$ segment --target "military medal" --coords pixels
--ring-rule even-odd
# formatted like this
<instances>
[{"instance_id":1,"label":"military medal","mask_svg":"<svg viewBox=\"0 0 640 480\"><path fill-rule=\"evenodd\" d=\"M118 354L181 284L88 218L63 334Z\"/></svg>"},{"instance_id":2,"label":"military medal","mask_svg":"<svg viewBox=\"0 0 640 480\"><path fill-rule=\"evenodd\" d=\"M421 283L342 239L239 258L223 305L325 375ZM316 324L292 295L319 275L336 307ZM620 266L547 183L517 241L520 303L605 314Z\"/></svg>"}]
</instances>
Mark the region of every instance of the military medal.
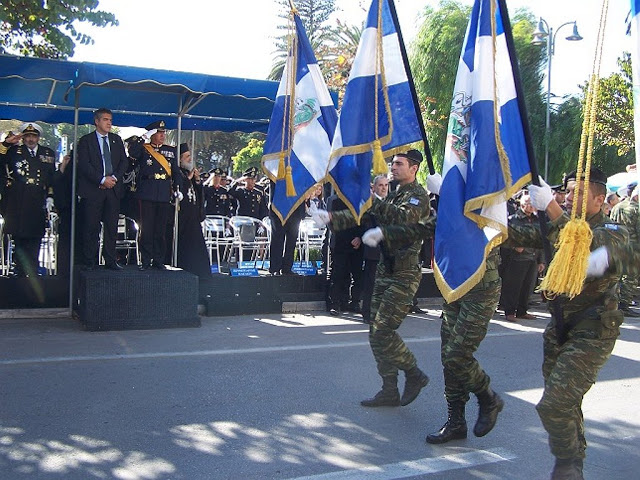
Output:
<instances>
[{"instance_id":1,"label":"military medal","mask_svg":"<svg viewBox=\"0 0 640 480\"><path fill-rule=\"evenodd\" d=\"M153 161L151 158L147 160L147 164L148 166L152 166L153 165Z\"/></svg>"}]
</instances>

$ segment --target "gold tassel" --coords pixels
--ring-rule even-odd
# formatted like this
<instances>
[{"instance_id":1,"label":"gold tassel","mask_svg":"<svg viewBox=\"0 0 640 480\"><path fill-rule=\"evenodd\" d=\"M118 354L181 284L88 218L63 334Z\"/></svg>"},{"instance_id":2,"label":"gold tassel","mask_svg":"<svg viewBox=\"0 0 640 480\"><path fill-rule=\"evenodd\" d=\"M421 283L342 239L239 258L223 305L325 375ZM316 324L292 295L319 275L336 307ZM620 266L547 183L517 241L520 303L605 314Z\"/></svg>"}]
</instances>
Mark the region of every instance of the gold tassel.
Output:
<instances>
[{"instance_id":1,"label":"gold tassel","mask_svg":"<svg viewBox=\"0 0 640 480\"><path fill-rule=\"evenodd\" d=\"M285 178L286 182L286 196L289 197L294 197L296 196L296 192L293 181L292 174L292 168L290 165L286 167L286 174Z\"/></svg>"},{"instance_id":2,"label":"gold tassel","mask_svg":"<svg viewBox=\"0 0 640 480\"><path fill-rule=\"evenodd\" d=\"M384 159L384 156L382 152L380 140L376 138L373 143L373 174L378 175L387 174L387 165Z\"/></svg>"},{"instance_id":3,"label":"gold tassel","mask_svg":"<svg viewBox=\"0 0 640 480\"><path fill-rule=\"evenodd\" d=\"M540 285L540 289L546 293L549 299L561 294L572 298L579 294L582 290L585 279L593 233L589 225L585 220L575 219L568 222L561 231L556 245L557 251L550 265L547 273Z\"/></svg>"},{"instance_id":4,"label":"gold tassel","mask_svg":"<svg viewBox=\"0 0 640 480\"><path fill-rule=\"evenodd\" d=\"M282 150L279 155L279 162L277 176L277 180L281 180L285 178L285 154Z\"/></svg>"}]
</instances>

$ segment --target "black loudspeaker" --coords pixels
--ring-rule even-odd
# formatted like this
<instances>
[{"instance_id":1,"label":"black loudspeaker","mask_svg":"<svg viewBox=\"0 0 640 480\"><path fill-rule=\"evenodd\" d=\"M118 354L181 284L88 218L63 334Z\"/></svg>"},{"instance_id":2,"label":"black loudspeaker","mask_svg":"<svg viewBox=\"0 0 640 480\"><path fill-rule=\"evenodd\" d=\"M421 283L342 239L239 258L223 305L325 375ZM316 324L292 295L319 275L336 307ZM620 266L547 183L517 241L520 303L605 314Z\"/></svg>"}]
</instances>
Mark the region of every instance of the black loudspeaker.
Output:
<instances>
[{"instance_id":1,"label":"black loudspeaker","mask_svg":"<svg viewBox=\"0 0 640 480\"><path fill-rule=\"evenodd\" d=\"M134 265L121 271L113 271L101 269L79 272L74 307L80 320L87 330L94 331L103 330L156 329L167 328L198 327L202 324L197 313L198 299L198 276L176 269L171 269L164 271L152 270L138 271Z\"/></svg>"}]
</instances>

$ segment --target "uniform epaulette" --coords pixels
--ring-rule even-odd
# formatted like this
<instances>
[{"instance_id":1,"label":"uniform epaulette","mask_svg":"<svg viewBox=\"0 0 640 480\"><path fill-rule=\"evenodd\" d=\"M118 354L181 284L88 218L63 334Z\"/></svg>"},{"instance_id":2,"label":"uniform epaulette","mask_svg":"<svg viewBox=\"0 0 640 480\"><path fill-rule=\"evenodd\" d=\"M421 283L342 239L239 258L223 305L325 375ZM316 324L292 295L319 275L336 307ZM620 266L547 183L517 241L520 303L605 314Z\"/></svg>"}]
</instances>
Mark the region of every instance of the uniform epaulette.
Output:
<instances>
[{"instance_id":1,"label":"uniform epaulette","mask_svg":"<svg viewBox=\"0 0 640 480\"><path fill-rule=\"evenodd\" d=\"M3 143L0 143L0 155L5 155L7 152L9 148L10 147L6 147Z\"/></svg>"}]
</instances>

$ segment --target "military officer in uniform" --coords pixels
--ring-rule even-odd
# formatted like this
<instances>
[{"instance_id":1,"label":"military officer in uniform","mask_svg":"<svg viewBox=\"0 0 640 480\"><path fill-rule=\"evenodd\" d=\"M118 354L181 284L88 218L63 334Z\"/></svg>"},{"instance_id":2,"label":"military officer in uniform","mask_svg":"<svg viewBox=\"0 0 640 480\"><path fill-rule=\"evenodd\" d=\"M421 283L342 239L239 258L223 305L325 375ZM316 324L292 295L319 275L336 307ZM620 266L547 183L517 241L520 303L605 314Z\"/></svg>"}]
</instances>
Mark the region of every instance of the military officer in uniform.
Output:
<instances>
[{"instance_id":1,"label":"military officer in uniform","mask_svg":"<svg viewBox=\"0 0 640 480\"><path fill-rule=\"evenodd\" d=\"M42 131L41 127L35 123L26 123L21 126L20 134L9 134L0 146L0 168L5 186L2 202L2 213L5 218L5 233L11 234L15 247L15 267L14 274L20 277L37 275L38 259L41 241L44 234L48 213L52 210L54 204L52 187L55 171L55 154L52 149L38 144Z\"/></svg>"},{"instance_id":2,"label":"military officer in uniform","mask_svg":"<svg viewBox=\"0 0 640 480\"><path fill-rule=\"evenodd\" d=\"M371 323L369 331L369 342L383 383L382 388L374 397L362 401L361 405L370 407L407 405L414 401L429 381L428 377L418 368L416 358L396 331L412 307L413 298L419 286L422 275L418 257L422 242L422 238L407 240L403 235L403 229L419 223L427 222L430 213L429 196L416 179L416 173L422 160L422 154L415 149L404 153L398 153L392 160L391 171L399 186L384 199L374 197L372 206L365 216L374 216L377 227L368 232L369 238L363 237L363 242L374 246L382 240L381 227L392 225L397 226L393 240L385 239L381 248L383 260L378 266L371 303ZM355 219L349 210L330 212L314 209L311 214L317 224L330 224L334 230L342 230L356 225ZM404 370L406 377L404 391L401 398L397 386L398 370ZM379 237L376 241L371 236Z\"/></svg>"},{"instance_id":3,"label":"military officer in uniform","mask_svg":"<svg viewBox=\"0 0 640 480\"><path fill-rule=\"evenodd\" d=\"M629 235L629 243L637 247L640 240L640 218L638 198L638 187L636 186L630 195L623 200L617 203L611 210L610 217L613 222L623 225L627 228ZM620 282L620 303L619 308L626 316L637 317L637 313L629 308L633 303L633 298L637 290L638 280L636 276L623 272Z\"/></svg>"},{"instance_id":4,"label":"military officer in uniform","mask_svg":"<svg viewBox=\"0 0 640 480\"><path fill-rule=\"evenodd\" d=\"M587 277L580 293L572 298L561 296L555 300L560 303L544 333L544 357L543 362L544 392L536 408L547 433L551 451L556 460L551 479L582 479L586 445L584 423L581 407L584 396L594 383L599 372L611 355L624 317L618 306L617 283L623 270L619 260L620 252L628 248L628 234L625 227L610 222L601 209L605 201L607 177L600 169L591 168L589 182L586 186L584 177L578 179L575 171L566 177L566 214L554 199L551 188L541 179L541 186L529 186L532 205L539 210L545 210L550 221L549 238L551 245L555 244L561 230L570 220L569 214L575 209L578 216L582 212L584 195L587 195L586 218L593 235L591 243L592 257L609 252L605 268L597 272L602 275ZM542 249L542 240L539 229L532 226L513 227L509 226L509 242ZM593 270L593 258L590 258L589 270ZM580 194L576 194L578 183Z\"/></svg>"},{"instance_id":5,"label":"military officer in uniform","mask_svg":"<svg viewBox=\"0 0 640 480\"><path fill-rule=\"evenodd\" d=\"M234 211L235 201L225 186L222 185L222 181L224 172L221 168L217 167L212 170L209 178L204 184L203 190L204 194L206 215L217 215L230 217L234 215Z\"/></svg>"},{"instance_id":6,"label":"military officer in uniform","mask_svg":"<svg viewBox=\"0 0 640 480\"><path fill-rule=\"evenodd\" d=\"M174 198L181 199L182 195L178 188L181 175L177 162L176 148L164 144L166 132L165 121L158 120L145 127L150 137L150 143L144 143L144 139L140 138L129 143L129 155L136 161L139 168L135 196L138 202L139 216L141 227L140 249L143 263L139 267L142 271L151 267L161 270L165 270L164 261L167 247L166 240L166 234L167 226L171 212L171 202Z\"/></svg>"},{"instance_id":7,"label":"military officer in uniform","mask_svg":"<svg viewBox=\"0 0 640 480\"><path fill-rule=\"evenodd\" d=\"M229 189L229 194L237 200L238 204L237 215L253 217L261 220L268 215L268 208L264 192L256 188L256 178L259 170L255 167L250 167L244 172L242 177L233 182ZM238 187L241 182L245 183L245 187Z\"/></svg>"}]
</instances>

